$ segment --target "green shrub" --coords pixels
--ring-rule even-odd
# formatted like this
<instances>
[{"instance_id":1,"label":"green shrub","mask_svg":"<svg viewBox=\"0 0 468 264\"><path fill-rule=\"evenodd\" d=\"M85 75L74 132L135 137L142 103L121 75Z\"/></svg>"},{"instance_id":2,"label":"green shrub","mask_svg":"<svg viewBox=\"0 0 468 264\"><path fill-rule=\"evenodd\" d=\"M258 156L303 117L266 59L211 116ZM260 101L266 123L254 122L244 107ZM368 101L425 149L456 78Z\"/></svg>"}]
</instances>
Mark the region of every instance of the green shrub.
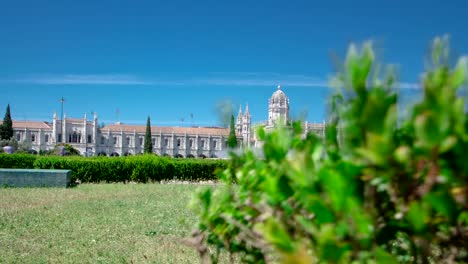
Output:
<instances>
[{"instance_id":1,"label":"green shrub","mask_svg":"<svg viewBox=\"0 0 468 264\"><path fill-rule=\"evenodd\" d=\"M67 169L72 171L72 180L74 181L78 179L83 182L126 182L131 181L142 182L172 180L188 180L192 181L216 179L215 169L219 168L223 169L227 166L227 162L220 160L194 160L175 159L153 156L155 155L143 155L123 157L90 157L72 156L68 157L54 156L40 156L24 154L0 154L0 168L26 168L49 169Z\"/></svg>"},{"instance_id":2,"label":"green shrub","mask_svg":"<svg viewBox=\"0 0 468 264\"><path fill-rule=\"evenodd\" d=\"M37 158L37 156L36 155L26 154L6 154L0 153L0 168L19 168L30 169L34 167L34 163Z\"/></svg>"},{"instance_id":3,"label":"green shrub","mask_svg":"<svg viewBox=\"0 0 468 264\"><path fill-rule=\"evenodd\" d=\"M205 180L213 180L217 179L216 170L224 170L227 166L227 162L223 160L208 160L186 159L175 159L172 163L174 167L174 179L182 180L186 180L193 181L202 179Z\"/></svg>"},{"instance_id":4,"label":"green shrub","mask_svg":"<svg viewBox=\"0 0 468 264\"><path fill-rule=\"evenodd\" d=\"M390 73L380 81L369 76L371 72L378 74L371 46L366 44L360 54L352 45L345 60L344 71L334 80L340 89L331 99L331 122L327 125L323 141L312 135L302 138L301 124L295 122L291 128L281 127L269 134L260 129L257 136L263 141L264 158L257 158L253 152L248 151L232 158L233 163L219 175L225 186L214 190L208 188L199 192L194 202L199 218L193 242L203 259L217 262L220 252L225 251L240 258L244 263L264 263L275 261L282 263L417 263L468 262L468 167L466 151L468 147L468 131L463 99L457 95L458 88L466 81L467 61L463 57L453 69L444 61L448 48L444 39L435 39L432 56L433 68L422 77L423 97L398 124L397 95L393 89L395 77Z\"/></svg>"}]
</instances>

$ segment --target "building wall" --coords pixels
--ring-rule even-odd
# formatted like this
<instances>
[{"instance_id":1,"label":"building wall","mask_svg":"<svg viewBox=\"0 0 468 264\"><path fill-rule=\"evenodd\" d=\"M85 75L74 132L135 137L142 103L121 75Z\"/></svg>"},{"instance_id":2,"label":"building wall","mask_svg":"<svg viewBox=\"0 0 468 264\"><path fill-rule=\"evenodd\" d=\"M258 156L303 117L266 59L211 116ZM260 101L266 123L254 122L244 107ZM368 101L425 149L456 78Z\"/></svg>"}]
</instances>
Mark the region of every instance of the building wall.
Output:
<instances>
[{"instance_id":1,"label":"building wall","mask_svg":"<svg viewBox=\"0 0 468 264\"><path fill-rule=\"evenodd\" d=\"M91 122L84 119L64 119L63 123L55 118L50 128L14 128L14 135L18 142L37 152L54 149L56 144L63 143L69 144L79 151L83 155L89 156L102 155L134 155L143 153L144 149L145 133L103 130L97 129L97 118ZM196 157L216 158L225 156L227 148L227 135L193 134L185 134L153 132L152 135L153 149L153 153L163 156ZM243 138L239 136L239 142Z\"/></svg>"},{"instance_id":2,"label":"building wall","mask_svg":"<svg viewBox=\"0 0 468 264\"><path fill-rule=\"evenodd\" d=\"M94 115L92 121L87 120L86 114L83 118L63 118L63 122L54 114L52 123L40 122L32 122L24 127L14 125L15 137L20 142L29 145L31 149L36 151L53 149L56 144L63 143L70 144L79 151L82 155L93 156L100 154L111 155L135 155L143 152L145 133L133 131L119 131L107 129L99 129L97 115ZM228 134L222 135L184 133L165 133L161 132L152 132L153 152L158 155L189 157L222 157L226 156ZM268 111L269 117L268 121L253 126L263 125L267 131L274 128L280 120L287 123L289 119L289 99L279 86L268 101ZM258 141L251 123L251 118L247 105L243 114L241 108L237 117L235 127L236 134L240 147L261 147L262 143ZM320 136L324 136L325 124L308 124L306 121L303 125L305 134L311 132Z\"/></svg>"}]
</instances>

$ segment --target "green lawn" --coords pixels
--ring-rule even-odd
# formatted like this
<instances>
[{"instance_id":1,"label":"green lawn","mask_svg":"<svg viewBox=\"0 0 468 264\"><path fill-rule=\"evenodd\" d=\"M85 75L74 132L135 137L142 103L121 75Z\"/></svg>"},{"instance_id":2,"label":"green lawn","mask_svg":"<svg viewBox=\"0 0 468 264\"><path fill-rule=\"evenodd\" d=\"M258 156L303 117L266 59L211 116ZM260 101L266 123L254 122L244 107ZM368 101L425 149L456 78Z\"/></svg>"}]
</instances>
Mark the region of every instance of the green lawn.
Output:
<instances>
[{"instance_id":1,"label":"green lawn","mask_svg":"<svg viewBox=\"0 0 468 264\"><path fill-rule=\"evenodd\" d=\"M193 249L181 243L182 239L190 235L196 218L187 205L198 186L178 184L84 184L77 187L68 189L52 188L0 188L0 263L199 263L198 256Z\"/></svg>"}]
</instances>

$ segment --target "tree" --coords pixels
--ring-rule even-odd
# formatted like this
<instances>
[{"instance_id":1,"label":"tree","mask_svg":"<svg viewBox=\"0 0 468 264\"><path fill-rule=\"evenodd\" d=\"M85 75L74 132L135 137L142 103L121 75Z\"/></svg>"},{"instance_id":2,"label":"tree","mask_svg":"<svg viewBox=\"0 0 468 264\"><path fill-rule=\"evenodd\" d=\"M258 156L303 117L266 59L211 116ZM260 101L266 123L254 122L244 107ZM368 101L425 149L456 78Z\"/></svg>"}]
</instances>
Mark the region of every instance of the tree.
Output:
<instances>
[{"instance_id":1,"label":"tree","mask_svg":"<svg viewBox=\"0 0 468 264\"><path fill-rule=\"evenodd\" d=\"M70 144L60 143L61 144L57 144L52 151L47 151L42 153L45 154L52 154L56 155L73 156L79 156L80 154L80 152L71 145Z\"/></svg>"},{"instance_id":2,"label":"tree","mask_svg":"<svg viewBox=\"0 0 468 264\"><path fill-rule=\"evenodd\" d=\"M144 153L152 153L153 145L152 146L151 129L151 125L150 118L148 115L147 122L145 137L144 148Z\"/></svg>"},{"instance_id":3,"label":"tree","mask_svg":"<svg viewBox=\"0 0 468 264\"><path fill-rule=\"evenodd\" d=\"M230 126L230 132L228 138L227 143L230 148L235 148L237 145L237 140L235 130L234 115L231 115Z\"/></svg>"},{"instance_id":4,"label":"tree","mask_svg":"<svg viewBox=\"0 0 468 264\"><path fill-rule=\"evenodd\" d=\"M222 127L227 127L229 124L229 120L231 116L234 112L234 105L232 101L225 99L227 100L218 101L215 108L216 113L218 117L219 122Z\"/></svg>"},{"instance_id":5,"label":"tree","mask_svg":"<svg viewBox=\"0 0 468 264\"><path fill-rule=\"evenodd\" d=\"M4 119L2 124L0 127L0 139L8 140L12 138L13 136L13 129L11 116L10 111L10 107L8 103Z\"/></svg>"}]
</instances>

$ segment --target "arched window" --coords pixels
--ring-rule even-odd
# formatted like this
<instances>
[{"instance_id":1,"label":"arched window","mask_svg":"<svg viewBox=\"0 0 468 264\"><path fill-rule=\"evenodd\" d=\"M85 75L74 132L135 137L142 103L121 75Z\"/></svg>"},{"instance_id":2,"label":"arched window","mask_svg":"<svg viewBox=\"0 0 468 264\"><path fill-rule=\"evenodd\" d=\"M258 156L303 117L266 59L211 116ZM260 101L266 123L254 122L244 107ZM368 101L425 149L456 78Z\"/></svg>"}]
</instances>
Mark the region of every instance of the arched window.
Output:
<instances>
[{"instance_id":1,"label":"arched window","mask_svg":"<svg viewBox=\"0 0 468 264\"><path fill-rule=\"evenodd\" d=\"M81 140L81 134L77 134L76 132L73 132L73 134L70 134L69 137L69 142L74 143L79 143Z\"/></svg>"}]
</instances>

